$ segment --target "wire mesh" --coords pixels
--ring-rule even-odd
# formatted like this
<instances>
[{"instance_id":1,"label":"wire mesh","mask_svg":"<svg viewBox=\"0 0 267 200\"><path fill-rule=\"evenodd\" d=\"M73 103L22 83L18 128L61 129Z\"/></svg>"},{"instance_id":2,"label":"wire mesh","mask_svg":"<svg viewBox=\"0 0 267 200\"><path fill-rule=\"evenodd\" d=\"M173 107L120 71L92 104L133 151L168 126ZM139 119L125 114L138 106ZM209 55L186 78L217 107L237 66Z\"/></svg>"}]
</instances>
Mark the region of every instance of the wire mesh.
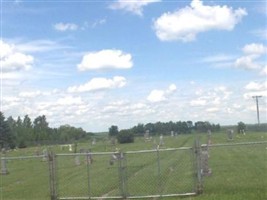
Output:
<instances>
[{"instance_id":1,"label":"wire mesh","mask_svg":"<svg viewBox=\"0 0 267 200\"><path fill-rule=\"evenodd\" d=\"M267 176L266 172L267 168L266 151L267 147L266 146L267 143L235 143L231 144L227 144L211 145L209 148L209 167L212 171L211 175L207 177L204 177L204 193L211 195L215 193L218 196L224 196L225 199L228 194L230 199L266 199L266 184Z\"/></svg>"},{"instance_id":2,"label":"wire mesh","mask_svg":"<svg viewBox=\"0 0 267 200\"><path fill-rule=\"evenodd\" d=\"M191 147L186 149L153 150L147 151L138 151L122 153L118 152L81 154L57 154L57 177L58 199L79 198L104 198L141 197L145 197L171 195L179 195L183 194L194 193L195 189L194 167Z\"/></svg>"},{"instance_id":3,"label":"wire mesh","mask_svg":"<svg viewBox=\"0 0 267 200\"><path fill-rule=\"evenodd\" d=\"M29 156L27 157L1 157L1 163L5 162L5 166L2 164L1 171L2 173L3 168L6 167L7 173L1 175L1 199L8 200L37 200L35 199L42 200L50 200L49 181L49 173L47 159L42 156ZM28 189L31 188L31 190Z\"/></svg>"}]
</instances>

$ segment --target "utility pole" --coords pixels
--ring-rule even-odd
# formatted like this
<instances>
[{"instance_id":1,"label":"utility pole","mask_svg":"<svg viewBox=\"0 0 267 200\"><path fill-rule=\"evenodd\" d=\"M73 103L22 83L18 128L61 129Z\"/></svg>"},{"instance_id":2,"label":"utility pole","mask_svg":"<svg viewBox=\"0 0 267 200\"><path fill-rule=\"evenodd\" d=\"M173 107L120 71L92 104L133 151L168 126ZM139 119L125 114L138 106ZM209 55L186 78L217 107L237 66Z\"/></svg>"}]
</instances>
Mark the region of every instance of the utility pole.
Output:
<instances>
[{"instance_id":1,"label":"utility pole","mask_svg":"<svg viewBox=\"0 0 267 200\"><path fill-rule=\"evenodd\" d=\"M258 125L260 125L259 111L258 101L258 97L259 98L263 96L253 96L251 97L256 99L257 115Z\"/></svg>"}]
</instances>

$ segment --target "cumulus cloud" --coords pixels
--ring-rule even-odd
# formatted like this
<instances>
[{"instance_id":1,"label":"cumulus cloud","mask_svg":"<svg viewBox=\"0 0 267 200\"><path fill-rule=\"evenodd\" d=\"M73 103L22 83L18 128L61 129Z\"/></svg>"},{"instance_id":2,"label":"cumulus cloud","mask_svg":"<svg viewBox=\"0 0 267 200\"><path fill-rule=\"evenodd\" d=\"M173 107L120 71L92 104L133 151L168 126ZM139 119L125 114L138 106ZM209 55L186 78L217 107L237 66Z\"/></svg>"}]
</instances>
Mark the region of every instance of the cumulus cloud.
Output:
<instances>
[{"instance_id":1,"label":"cumulus cloud","mask_svg":"<svg viewBox=\"0 0 267 200\"><path fill-rule=\"evenodd\" d=\"M177 89L175 84L171 84L168 88L169 89L163 90L158 90L156 89L151 91L149 95L147 96L147 100L153 103L160 102L167 100L167 96L172 94L172 93L176 91L176 89Z\"/></svg>"},{"instance_id":2,"label":"cumulus cloud","mask_svg":"<svg viewBox=\"0 0 267 200\"><path fill-rule=\"evenodd\" d=\"M156 32L158 38L163 41L167 41L180 40L186 42L193 41L198 33L207 31L212 30L225 30L229 31L233 30L237 23L239 23L241 20L247 13L245 9L239 8L235 10L232 8L225 5L223 6L215 5L217 6L211 6L203 5L202 0L193 0L190 5L184 8L178 10L174 12L169 12L165 13L155 20L154 24L154 28Z\"/></svg>"},{"instance_id":3,"label":"cumulus cloud","mask_svg":"<svg viewBox=\"0 0 267 200\"><path fill-rule=\"evenodd\" d=\"M135 0L127 1L123 0L119 0L115 2L111 4L110 4L109 8L115 10L123 10L132 13L136 15L142 16L143 14L143 7L148 5L149 4L157 2L159 2L162 0Z\"/></svg>"},{"instance_id":4,"label":"cumulus cloud","mask_svg":"<svg viewBox=\"0 0 267 200\"><path fill-rule=\"evenodd\" d=\"M20 97L27 98L33 98L41 95L42 94L41 91L37 90L39 91L22 92L20 92L19 95Z\"/></svg>"},{"instance_id":5,"label":"cumulus cloud","mask_svg":"<svg viewBox=\"0 0 267 200\"><path fill-rule=\"evenodd\" d=\"M18 51L15 47L15 45L10 44L6 43L1 40L0 41L0 53L1 57L0 59L3 72L7 72L23 70L28 70L31 68L34 61L34 60L33 56L29 55L23 53Z\"/></svg>"},{"instance_id":6,"label":"cumulus cloud","mask_svg":"<svg viewBox=\"0 0 267 200\"><path fill-rule=\"evenodd\" d=\"M83 102L81 98L82 97L74 97L70 96L66 96L62 98L59 98L56 103L57 104L62 106L75 105L79 105L83 104Z\"/></svg>"},{"instance_id":7,"label":"cumulus cloud","mask_svg":"<svg viewBox=\"0 0 267 200\"><path fill-rule=\"evenodd\" d=\"M193 106L203 106L207 105L207 100L206 100L202 98L197 98L199 99L192 100L190 101L190 105Z\"/></svg>"},{"instance_id":8,"label":"cumulus cloud","mask_svg":"<svg viewBox=\"0 0 267 200\"><path fill-rule=\"evenodd\" d=\"M58 24L54 24L53 26L55 30L63 32L66 31L74 31L78 29L78 25L77 25L73 23L56 23Z\"/></svg>"},{"instance_id":9,"label":"cumulus cloud","mask_svg":"<svg viewBox=\"0 0 267 200\"><path fill-rule=\"evenodd\" d=\"M267 82L261 83L259 83L257 82L252 81L248 83L245 87L246 90L252 90L256 91L263 90L267 89Z\"/></svg>"},{"instance_id":10,"label":"cumulus cloud","mask_svg":"<svg viewBox=\"0 0 267 200\"><path fill-rule=\"evenodd\" d=\"M108 50L103 50L96 52L91 52L84 55L82 60L80 64L77 66L80 71L90 70L107 69L128 69L132 67L133 63L131 54L122 52L121 50L116 50L106 49Z\"/></svg>"},{"instance_id":11,"label":"cumulus cloud","mask_svg":"<svg viewBox=\"0 0 267 200\"><path fill-rule=\"evenodd\" d=\"M147 100L151 102L161 102L166 100L165 93L163 90L152 90L149 95L148 94Z\"/></svg>"},{"instance_id":12,"label":"cumulus cloud","mask_svg":"<svg viewBox=\"0 0 267 200\"><path fill-rule=\"evenodd\" d=\"M242 49L245 54L261 55L265 53L266 53L267 48L263 44L255 43L251 43L253 44L248 44L243 47L243 49Z\"/></svg>"},{"instance_id":13,"label":"cumulus cloud","mask_svg":"<svg viewBox=\"0 0 267 200\"><path fill-rule=\"evenodd\" d=\"M235 62L235 66L238 68L250 70L259 69L261 68L261 65L255 62L256 57L252 55L248 55L250 56L245 56L238 58Z\"/></svg>"},{"instance_id":14,"label":"cumulus cloud","mask_svg":"<svg viewBox=\"0 0 267 200\"><path fill-rule=\"evenodd\" d=\"M118 76L116 76L111 79L103 78L94 78L92 79L88 82L82 85L77 86L73 86L68 88L68 92L87 92L101 90L112 89L117 88L121 88L125 86L126 84L126 80L124 77Z\"/></svg>"},{"instance_id":15,"label":"cumulus cloud","mask_svg":"<svg viewBox=\"0 0 267 200\"><path fill-rule=\"evenodd\" d=\"M263 44L251 43L252 44L248 44L243 47L242 50L243 51L245 55L235 60L234 66L241 69L254 70L261 70L263 69L263 65L259 62L259 60L266 52L267 48Z\"/></svg>"}]
</instances>

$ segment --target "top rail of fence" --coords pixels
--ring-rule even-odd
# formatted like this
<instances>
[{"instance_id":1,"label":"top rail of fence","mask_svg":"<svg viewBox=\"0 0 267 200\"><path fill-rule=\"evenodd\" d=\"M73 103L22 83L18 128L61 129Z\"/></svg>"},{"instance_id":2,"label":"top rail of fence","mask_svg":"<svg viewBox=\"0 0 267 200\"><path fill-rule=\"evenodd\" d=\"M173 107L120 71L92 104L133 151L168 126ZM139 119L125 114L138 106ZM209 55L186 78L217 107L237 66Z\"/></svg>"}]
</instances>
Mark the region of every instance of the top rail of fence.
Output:
<instances>
[{"instance_id":1,"label":"top rail of fence","mask_svg":"<svg viewBox=\"0 0 267 200\"><path fill-rule=\"evenodd\" d=\"M5 156L1 156L1 159L4 160L22 160L27 159L42 158L46 156L44 155L37 155L39 156L35 155L37 156L18 156L14 157L16 156L9 157Z\"/></svg>"},{"instance_id":2,"label":"top rail of fence","mask_svg":"<svg viewBox=\"0 0 267 200\"><path fill-rule=\"evenodd\" d=\"M258 145L267 144L267 141L258 141L254 142L249 142L235 143L231 143L215 144L209 144L211 145L206 144L202 144L202 146L206 146L208 145L210 147L218 147L231 146L235 146L250 145Z\"/></svg>"}]
</instances>

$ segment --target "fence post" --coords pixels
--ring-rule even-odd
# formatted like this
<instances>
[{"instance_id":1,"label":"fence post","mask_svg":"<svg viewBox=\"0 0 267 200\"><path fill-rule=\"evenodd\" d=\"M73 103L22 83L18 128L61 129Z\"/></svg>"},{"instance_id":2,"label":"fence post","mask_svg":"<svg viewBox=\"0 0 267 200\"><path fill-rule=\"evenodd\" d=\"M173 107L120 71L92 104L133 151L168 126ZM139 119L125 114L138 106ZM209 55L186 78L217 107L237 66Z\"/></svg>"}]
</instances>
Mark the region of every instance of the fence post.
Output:
<instances>
[{"instance_id":1,"label":"fence post","mask_svg":"<svg viewBox=\"0 0 267 200\"><path fill-rule=\"evenodd\" d=\"M5 155L5 150L3 147L2 151L1 162L1 170L0 174L2 175L6 175L9 174L8 170L6 165L7 161L5 158L6 153Z\"/></svg>"},{"instance_id":2,"label":"fence post","mask_svg":"<svg viewBox=\"0 0 267 200\"><path fill-rule=\"evenodd\" d=\"M196 190L197 194L201 194L203 191L203 184L201 170L201 148L200 143L198 138L195 142L194 148L196 157L196 165L197 177L197 181Z\"/></svg>"},{"instance_id":3,"label":"fence post","mask_svg":"<svg viewBox=\"0 0 267 200\"><path fill-rule=\"evenodd\" d=\"M162 195L162 184L161 173L160 160L160 156L159 149L158 147L156 151L157 155L157 159L158 171L158 179L159 177L158 186L159 194Z\"/></svg>"},{"instance_id":4,"label":"fence post","mask_svg":"<svg viewBox=\"0 0 267 200\"><path fill-rule=\"evenodd\" d=\"M48 155L49 174L50 175L49 178L50 190L50 194L51 200L57 200L56 183L56 166L55 161L56 163L55 155L51 150Z\"/></svg>"},{"instance_id":5,"label":"fence post","mask_svg":"<svg viewBox=\"0 0 267 200\"><path fill-rule=\"evenodd\" d=\"M117 154L118 162L119 166L118 167L119 175L120 187L119 185L121 192L121 196L124 198L128 197L127 196L127 192L126 190L127 186L126 188L125 169L124 162L122 161L126 158L124 158L125 154L119 151Z\"/></svg>"}]
</instances>

